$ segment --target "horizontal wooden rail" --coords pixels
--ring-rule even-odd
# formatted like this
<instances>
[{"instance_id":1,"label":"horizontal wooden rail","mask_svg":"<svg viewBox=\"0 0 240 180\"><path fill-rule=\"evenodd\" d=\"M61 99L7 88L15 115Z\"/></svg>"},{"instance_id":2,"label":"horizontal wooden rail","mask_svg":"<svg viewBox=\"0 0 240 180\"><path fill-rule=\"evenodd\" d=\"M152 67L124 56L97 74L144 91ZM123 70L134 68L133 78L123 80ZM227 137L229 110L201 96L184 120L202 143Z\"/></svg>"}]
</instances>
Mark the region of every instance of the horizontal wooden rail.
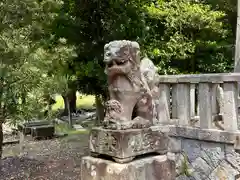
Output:
<instances>
[{"instance_id":1,"label":"horizontal wooden rail","mask_svg":"<svg viewBox=\"0 0 240 180\"><path fill-rule=\"evenodd\" d=\"M192 74L174 75L159 75L159 80L158 78L159 83L192 83L209 82L214 83L233 82L240 82L240 73L213 73L211 74Z\"/></svg>"}]
</instances>

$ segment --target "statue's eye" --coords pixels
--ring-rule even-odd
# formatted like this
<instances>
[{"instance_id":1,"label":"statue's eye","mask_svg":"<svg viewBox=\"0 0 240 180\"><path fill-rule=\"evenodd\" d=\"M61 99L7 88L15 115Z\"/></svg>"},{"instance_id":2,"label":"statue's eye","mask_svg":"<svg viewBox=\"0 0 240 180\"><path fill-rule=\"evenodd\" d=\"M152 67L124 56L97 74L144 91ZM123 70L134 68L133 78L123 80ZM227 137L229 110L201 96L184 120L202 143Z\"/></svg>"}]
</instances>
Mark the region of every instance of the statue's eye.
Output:
<instances>
[{"instance_id":1,"label":"statue's eye","mask_svg":"<svg viewBox=\"0 0 240 180\"><path fill-rule=\"evenodd\" d=\"M107 52L105 55L109 57L110 55L111 57L111 52Z\"/></svg>"}]
</instances>

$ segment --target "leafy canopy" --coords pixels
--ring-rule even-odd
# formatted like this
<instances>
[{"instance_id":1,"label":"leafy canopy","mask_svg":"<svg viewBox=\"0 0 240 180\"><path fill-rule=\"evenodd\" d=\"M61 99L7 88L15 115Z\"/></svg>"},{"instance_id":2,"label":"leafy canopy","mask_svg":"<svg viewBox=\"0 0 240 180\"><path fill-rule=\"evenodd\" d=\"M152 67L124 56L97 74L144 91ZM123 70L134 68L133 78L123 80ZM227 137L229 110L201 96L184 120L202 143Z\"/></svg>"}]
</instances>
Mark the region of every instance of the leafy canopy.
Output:
<instances>
[{"instance_id":1,"label":"leafy canopy","mask_svg":"<svg viewBox=\"0 0 240 180\"><path fill-rule=\"evenodd\" d=\"M51 28L52 24L59 12L62 5L62 1L56 0L39 1L35 0L25 0L19 1L5 0L0 3L1 14L0 17L1 21L0 26L0 54L1 58L0 69L0 118L1 122L11 118L11 123L15 123L15 120L27 120L40 114L46 105L43 94L57 92L64 90L62 87L65 82L60 78L60 74L64 77L68 75L64 72L67 61L74 57L74 47L67 44L63 38L56 38Z\"/></svg>"},{"instance_id":2,"label":"leafy canopy","mask_svg":"<svg viewBox=\"0 0 240 180\"><path fill-rule=\"evenodd\" d=\"M84 0L64 0L64 4L60 14L55 22L55 31L57 36L67 38L68 42L76 46L77 50L77 57L70 66L72 74L75 74L77 78L78 89L83 92L95 94L104 94L106 90L106 77L103 71L104 67L103 60L103 46L110 41L124 39L138 41L142 49L142 55L148 55L155 63L158 67L161 74L192 73L215 72L222 72L231 70L232 66L232 32L230 27L225 25L226 13L229 11L224 11L216 8L210 3L203 1L198 2L194 1L178 0L157 0L153 1L137 0L124 1L120 0L112 0L108 1L98 0L82 1Z\"/></svg>"}]
</instances>

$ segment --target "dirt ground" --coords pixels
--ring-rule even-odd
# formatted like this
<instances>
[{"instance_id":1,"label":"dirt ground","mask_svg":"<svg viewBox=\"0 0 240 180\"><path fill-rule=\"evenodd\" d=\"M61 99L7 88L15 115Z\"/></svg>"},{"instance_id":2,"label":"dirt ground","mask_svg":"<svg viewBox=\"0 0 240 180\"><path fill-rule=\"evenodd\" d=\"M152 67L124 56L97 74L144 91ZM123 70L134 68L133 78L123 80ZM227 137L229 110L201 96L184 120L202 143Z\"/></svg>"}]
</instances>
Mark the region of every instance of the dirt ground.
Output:
<instances>
[{"instance_id":1,"label":"dirt ground","mask_svg":"<svg viewBox=\"0 0 240 180\"><path fill-rule=\"evenodd\" d=\"M88 154L88 133L81 133L67 136L63 138L56 138L51 140L29 141L25 142L22 149L19 144L14 145L10 145L4 146L3 151L3 158L0 165L0 180L80 180L80 162L82 156Z\"/></svg>"}]
</instances>

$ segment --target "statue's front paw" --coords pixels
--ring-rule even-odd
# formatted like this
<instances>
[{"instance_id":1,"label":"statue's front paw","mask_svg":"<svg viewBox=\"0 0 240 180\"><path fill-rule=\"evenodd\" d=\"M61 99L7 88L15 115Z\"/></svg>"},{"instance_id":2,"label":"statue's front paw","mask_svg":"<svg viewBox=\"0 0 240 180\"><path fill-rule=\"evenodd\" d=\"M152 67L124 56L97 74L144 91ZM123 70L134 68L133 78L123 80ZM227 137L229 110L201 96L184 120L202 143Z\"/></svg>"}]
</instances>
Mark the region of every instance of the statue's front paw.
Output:
<instances>
[{"instance_id":1,"label":"statue's front paw","mask_svg":"<svg viewBox=\"0 0 240 180\"><path fill-rule=\"evenodd\" d=\"M116 121L111 119L105 119L102 124L103 124L103 127L107 129L113 129L113 130L117 129L117 125L118 126Z\"/></svg>"},{"instance_id":2,"label":"statue's front paw","mask_svg":"<svg viewBox=\"0 0 240 180\"><path fill-rule=\"evenodd\" d=\"M109 125L109 121L108 120L104 120L103 122L102 120L102 126L105 127Z\"/></svg>"},{"instance_id":3,"label":"statue's front paw","mask_svg":"<svg viewBox=\"0 0 240 180\"><path fill-rule=\"evenodd\" d=\"M140 117L136 117L135 119L134 117L132 128L135 129L140 129L147 128L151 127L152 124L150 120L146 120L146 119Z\"/></svg>"},{"instance_id":4,"label":"statue's front paw","mask_svg":"<svg viewBox=\"0 0 240 180\"><path fill-rule=\"evenodd\" d=\"M132 129L133 123L132 121L124 121L126 122L122 122L121 125L121 130L123 130Z\"/></svg>"},{"instance_id":5,"label":"statue's front paw","mask_svg":"<svg viewBox=\"0 0 240 180\"><path fill-rule=\"evenodd\" d=\"M118 130L122 130L131 129L133 124L132 121L114 120L112 120L114 119L108 120L107 119L103 121L103 127L107 129Z\"/></svg>"}]
</instances>

